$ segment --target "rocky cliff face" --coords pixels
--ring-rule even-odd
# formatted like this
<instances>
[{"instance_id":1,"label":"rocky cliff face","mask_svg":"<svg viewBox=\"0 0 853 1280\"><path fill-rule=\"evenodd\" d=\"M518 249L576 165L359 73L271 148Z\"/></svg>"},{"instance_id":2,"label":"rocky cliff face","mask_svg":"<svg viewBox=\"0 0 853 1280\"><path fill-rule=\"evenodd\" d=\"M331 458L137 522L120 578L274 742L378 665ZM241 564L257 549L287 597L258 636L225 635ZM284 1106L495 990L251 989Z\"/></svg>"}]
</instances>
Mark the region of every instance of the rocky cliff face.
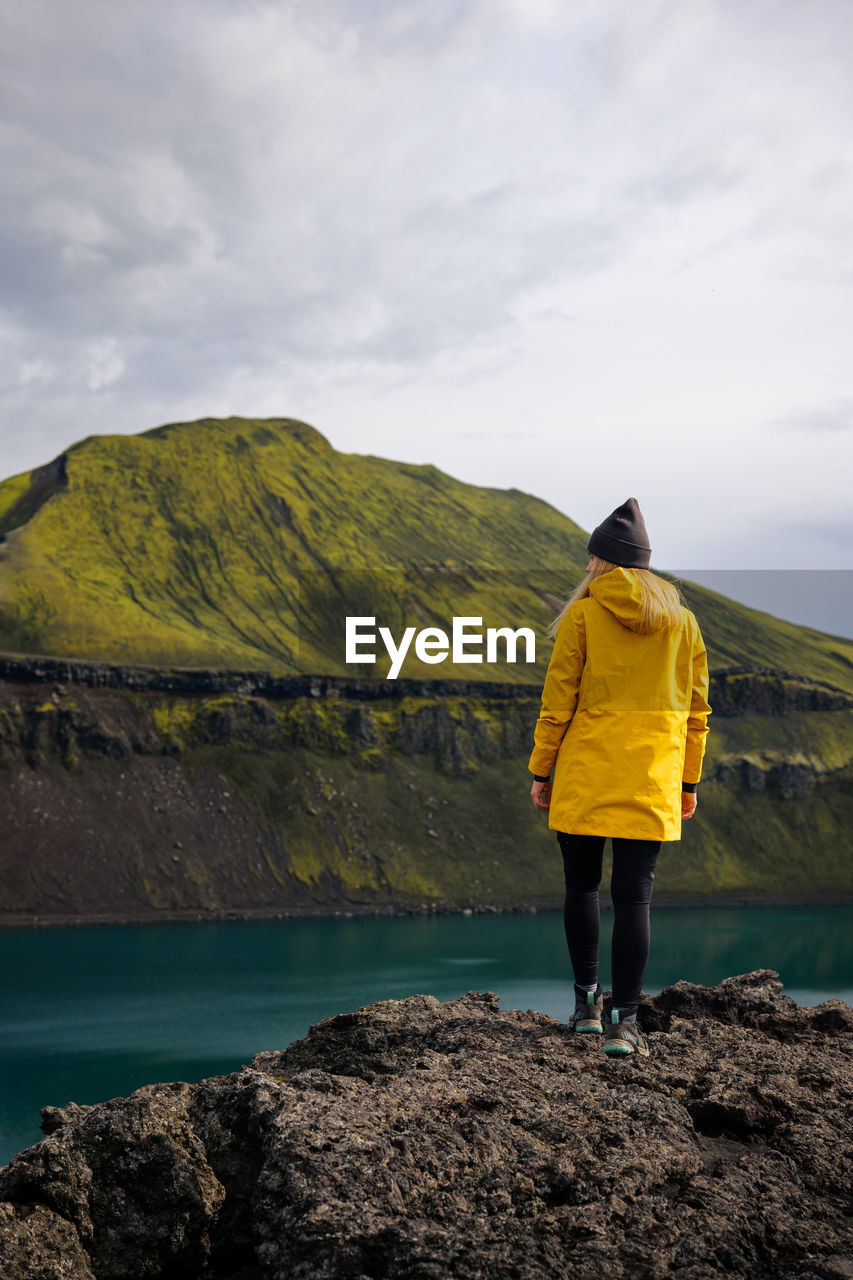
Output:
<instances>
[{"instance_id":1,"label":"rocky cliff face","mask_svg":"<svg viewBox=\"0 0 853 1280\"><path fill-rule=\"evenodd\" d=\"M321 1022L283 1052L264 1052L235 1074L194 1083L155 1084L93 1107L45 1108L45 1138L0 1170L0 1271L6 1280L137 1280L142 1276L224 1280L482 1280L544 1280L607 1275L615 1280L653 1280L657 1277L834 1280L849 1277L853 1243L850 1215L853 1009L837 1000L805 1010L783 995L777 973L760 970L705 989L682 981L642 1003L640 1015L652 1048L649 1060L609 1061L597 1044L538 1011L500 1010L494 994L475 992L443 1004L428 994L379 1003Z\"/></svg>"},{"instance_id":2,"label":"rocky cliff face","mask_svg":"<svg viewBox=\"0 0 853 1280\"><path fill-rule=\"evenodd\" d=\"M45 656L26 656L0 653L0 679L17 685L71 685L140 691L194 694L222 693L273 699L336 696L356 702L393 701L413 696L432 697L502 698L513 701L541 696L541 684L399 678L393 681L326 675L276 676L266 672L128 665ZM807 679L769 667L732 667L714 670L710 676L709 700L716 716L729 717L751 714L778 717L797 711L853 709L853 694L822 681Z\"/></svg>"},{"instance_id":3,"label":"rocky cliff face","mask_svg":"<svg viewBox=\"0 0 853 1280\"><path fill-rule=\"evenodd\" d=\"M562 891L561 866L546 820L530 806L527 766L541 690L537 687L433 681L376 682L309 676L284 679L256 673L125 667L61 660L0 658L0 904L0 923L186 918L335 910L432 910L557 905ZM708 899L853 893L850 835L853 825L853 698L843 691L780 673L736 669L714 674L711 727L696 818L682 828L684 856L661 859L656 895Z\"/></svg>"}]
</instances>

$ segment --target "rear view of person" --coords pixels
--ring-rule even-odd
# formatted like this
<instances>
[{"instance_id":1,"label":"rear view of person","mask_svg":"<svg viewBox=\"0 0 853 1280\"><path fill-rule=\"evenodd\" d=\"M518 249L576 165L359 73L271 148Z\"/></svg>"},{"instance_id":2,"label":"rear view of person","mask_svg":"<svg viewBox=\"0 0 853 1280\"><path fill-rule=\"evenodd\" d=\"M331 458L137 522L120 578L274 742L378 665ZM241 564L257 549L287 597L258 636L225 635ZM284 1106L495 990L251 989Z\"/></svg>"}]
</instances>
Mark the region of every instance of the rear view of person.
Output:
<instances>
[{"instance_id":1,"label":"rear view of person","mask_svg":"<svg viewBox=\"0 0 853 1280\"><path fill-rule=\"evenodd\" d=\"M709 717L707 656L698 621L682 602L676 587L649 570L651 548L637 500L631 497L593 531L586 548L591 553L586 575L548 631L556 639L545 681L528 770L535 776L530 795L537 808L547 810L562 852L566 888L564 924L575 981L576 1006L571 1028L578 1033L604 1034L603 1049L608 1056L649 1055L648 1043L637 1023L637 1007L650 951L650 907L656 863L662 841L679 841L683 822L695 812ZM613 855L612 1002L606 1011L598 975L600 919L599 899L604 843L610 837Z\"/></svg>"}]
</instances>

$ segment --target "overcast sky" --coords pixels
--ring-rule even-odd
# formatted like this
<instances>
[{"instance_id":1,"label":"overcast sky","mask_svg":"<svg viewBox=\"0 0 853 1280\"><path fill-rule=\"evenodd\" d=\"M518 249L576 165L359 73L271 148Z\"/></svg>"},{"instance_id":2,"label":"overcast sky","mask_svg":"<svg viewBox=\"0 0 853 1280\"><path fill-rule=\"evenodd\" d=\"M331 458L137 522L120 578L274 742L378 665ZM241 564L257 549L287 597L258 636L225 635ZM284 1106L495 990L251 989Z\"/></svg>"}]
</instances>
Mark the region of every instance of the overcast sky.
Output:
<instances>
[{"instance_id":1,"label":"overcast sky","mask_svg":"<svg viewBox=\"0 0 853 1280\"><path fill-rule=\"evenodd\" d=\"M134 433L166 421L232 413L305 418L339 449L434 465L469 482L536 493L589 530L629 496L638 497L652 539L654 567L853 569L853 408L853 6L845 0L323 0L262 3L251 0L4 0L0 10L2 105L0 475L35 467L88 433Z\"/></svg>"}]
</instances>

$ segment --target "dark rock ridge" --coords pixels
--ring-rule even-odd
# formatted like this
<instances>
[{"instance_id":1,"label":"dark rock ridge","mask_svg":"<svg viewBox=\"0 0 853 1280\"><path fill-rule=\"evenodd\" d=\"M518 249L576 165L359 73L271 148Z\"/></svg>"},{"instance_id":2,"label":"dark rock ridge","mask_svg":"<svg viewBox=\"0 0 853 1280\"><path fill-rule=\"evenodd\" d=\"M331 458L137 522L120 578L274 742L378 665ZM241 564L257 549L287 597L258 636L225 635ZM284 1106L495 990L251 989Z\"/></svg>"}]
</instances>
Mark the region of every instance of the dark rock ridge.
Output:
<instances>
[{"instance_id":1,"label":"dark rock ridge","mask_svg":"<svg viewBox=\"0 0 853 1280\"><path fill-rule=\"evenodd\" d=\"M595 1039L573 1037L564 1024L537 1011L500 1010L496 994L473 992L444 1004L428 994L385 1001L321 1022L283 1052L264 1052L234 1074L199 1082L148 1085L129 1096L89 1107L44 1108L45 1138L0 1169L0 1272L6 1280L137 1280L142 1277L184 1277L188 1280L528 1280L747 1277L751 1280L840 1280L853 1274L851 1115L853 1108L853 1009L839 1000L803 1009L783 994L777 973L765 969L706 988L682 981L643 1001L640 1015L652 1046L649 1060L608 1061Z\"/></svg>"},{"instance_id":2,"label":"dark rock ridge","mask_svg":"<svg viewBox=\"0 0 853 1280\"><path fill-rule=\"evenodd\" d=\"M68 453L63 453L52 461L39 467L32 471L28 488L0 519L0 542L5 541L5 535L29 521L47 500L68 485L67 467Z\"/></svg>"},{"instance_id":3,"label":"dark rock ridge","mask_svg":"<svg viewBox=\"0 0 853 1280\"><path fill-rule=\"evenodd\" d=\"M223 669L111 664L80 659L0 654L0 679L18 682L51 683L56 681L91 687L179 693L232 693L276 699L335 695L357 700L372 700L423 694L433 696L443 693L450 697L471 694L510 698L541 693L541 685L509 684L505 682L412 679L374 680L319 674L276 676L264 671L232 671Z\"/></svg>"},{"instance_id":4,"label":"dark rock ridge","mask_svg":"<svg viewBox=\"0 0 853 1280\"><path fill-rule=\"evenodd\" d=\"M478 680L422 679L371 680L320 674L277 676L264 671L235 671L190 667L165 668L140 664L126 665L50 656L27 656L0 653L0 679L25 683L66 682L87 687L182 693L232 693L274 699L335 696L359 702L416 696L527 698L541 696L541 685ZM711 672L709 698L715 715L723 717L750 715L784 716L799 711L853 708L853 695L830 684L766 667L729 667Z\"/></svg>"}]
</instances>

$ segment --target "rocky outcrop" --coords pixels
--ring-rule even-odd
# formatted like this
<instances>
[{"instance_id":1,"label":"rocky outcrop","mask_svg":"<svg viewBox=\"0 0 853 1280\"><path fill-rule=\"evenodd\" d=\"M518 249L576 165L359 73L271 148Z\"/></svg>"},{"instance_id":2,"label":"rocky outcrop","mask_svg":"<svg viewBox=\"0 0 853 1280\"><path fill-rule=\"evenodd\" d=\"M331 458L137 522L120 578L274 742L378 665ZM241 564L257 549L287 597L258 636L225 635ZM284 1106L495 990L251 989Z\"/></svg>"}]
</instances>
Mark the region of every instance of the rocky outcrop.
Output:
<instances>
[{"instance_id":1,"label":"rocky outcrop","mask_svg":"<svg viewBox=\"0 0 853 1280\"><path fill-rule=\"evenodd\" d=\"M336 695L355 701L372 701L413 696L485 696L511 699L541 694L541 686L487 681L397 679L393 680L362 679L320 674L277 676L265 671L240 671L195 667L162 667L140 664L120 664L47 656L26 656L0 653L0 678L13 682L42 684L55 682L92 687L179 693L235 693L275 699Z\"/></svg>"},{"instance_id":2,"label":"rocky outcrop","mask_svg":"<svg viewBox=\"0 0 853 1280\"><path fill-rule=\"evenodd\" d=\"M716 717L728 717L749 715L783 717L802 711L827 711L853 708L853 694L821 681L804 679L788 672L759 667L731 667L711 672L709 683L709 702Z\"/></svg>"},{"instance_id":3,"label":"rocky outcrop","mask_svg":"<svg viewBox=\"0 0 853 1280\"><path fill-rule=\"evenodd\" d=\"M5 535L29 521L42 505L54 495L67 487L68 483L67 467L68 457L67 453L63 453L52 461L33 470L30 474L30 482L28 487L11 507L0 518L0 542L5 541Z\"/></svg>"},{"instance_id":4,"label":"rocky outcrop","mask_svg":"<svg viewBox=\"0 0 853 1280\"><path fill-rule=\"evenodd\" d=\"M52 684L191 694L230 693L275 700L305 697L336 697L355 702L372 702L416 697L477 699L482 697L512 700L540 699L542 685L480 680L398 678L394 680L363 679L319 674L277 676L265 671L239 671L194 667L160 667L141 664L118 664L80 659L0 653L0 679L16 683ZM853 694L821 681L807 679L769 667L729 667L711 672L709 697L715 716L726 717L746 715L785 716L797 711L833 710L853 708Z\"/></svg>"},{"instance_id":5,"label":"rocky outcrop","mask_svg":"<svg viewBox=\"0 0 853 1280\"><path fill-rule=\"evenodd\" d=\"M44 1139L0 1169L0 1272L6 1280L135 1280L139 1277L185 1277L195 1280L445 1280L541 1280L576 1277L780 1280L839 1280L850 1276L853 1076L853 1009L839 1001L801 1009L783 994L777 973L760 970L707 988L681 982L642 1002L640 1018L650 1037L651 1058L610 1062L594 1039L572 1036L565 1025L537 1011L501 1010L495 994L474 992L443 1004L427 994L386 1001L323 1021L282 1052L263 1052L234 1074L199 1082L148 1085L123 1100L43 1111Z\"/></svg>"}]
</instances>

